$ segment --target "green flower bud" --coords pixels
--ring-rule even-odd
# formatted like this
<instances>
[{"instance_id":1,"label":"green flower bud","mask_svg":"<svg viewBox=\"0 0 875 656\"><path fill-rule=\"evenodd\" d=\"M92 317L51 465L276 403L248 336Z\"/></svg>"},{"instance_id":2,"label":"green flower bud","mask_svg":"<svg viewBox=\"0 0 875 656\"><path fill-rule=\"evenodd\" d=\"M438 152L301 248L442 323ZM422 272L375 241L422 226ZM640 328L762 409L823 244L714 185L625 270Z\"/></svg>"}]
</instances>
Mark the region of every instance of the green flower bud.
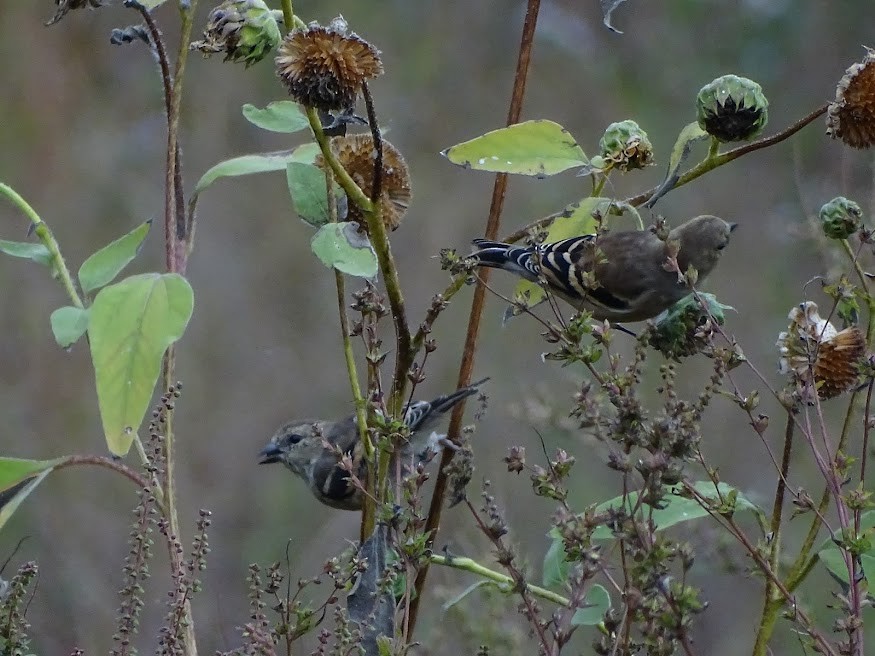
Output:
<instances>
[{"instance_id":1,"label":"green flower bud","mask_svg":"<svg viewBox=\"0 0 875 656\"><path fill-rule=\"evenodd\" d=\"M768 102L759 84L749 79L729 74L716 79L699 91L696 102L698 123L701 128L722 142L749 140L762 132L768 120Z\"/></svg>"},{"instance_id":2,"label":"green flower bud","mask_svg":"<svg viewBox=\"0 0 875 656\"><path fill-rule=\"evenodd\" d=\"M247 68L261 60L280 44L282 37L276 16L263 0L227 0L210 11L203 41L192 43L191 47L200 51L206 56L221 52L225 53L224 61L243 62Z\"/></svg>"},{"instance_id":3,"label":"green flower bud","mask_svg":"<svg viewBox=\"0 0 875 656\"><path fill-rule=\"evenodd\" d=\"M653 148L646 132L641 129L634 120L623 120L609 125L599 143L600 155L607 168L616 168L624 172L634 169L644 168L652 163L653 155Z\"/></svg>"},{"instance_id":4,"label":"green flower bud","mask_svg":"<svg viewBox=\"0 0 875 656\"><path fill-rule=\"evenodd\" d=\"M648 344L660 352L667 358L677 360L703 351L710 345L711 335L715 328L711 316L718 325L725 323L724 310L732 308L718 302L714 294L700 293L708 308L707 314L694 295L689 295L667 310L656 322L649 335Z\"/></svg>"},{"instance_id":5,"label":"green flower bud","mask_svg":"<svg viewBox=\"0 0 875 656\"><path fill-rule=\"evenodd\" d=\"M859 230L862 226L862 211L858 204L844 197L836 197L821 207L819 216L824 234L828 237L834 239L845 239Z\"/></svg>"}]
</instances>

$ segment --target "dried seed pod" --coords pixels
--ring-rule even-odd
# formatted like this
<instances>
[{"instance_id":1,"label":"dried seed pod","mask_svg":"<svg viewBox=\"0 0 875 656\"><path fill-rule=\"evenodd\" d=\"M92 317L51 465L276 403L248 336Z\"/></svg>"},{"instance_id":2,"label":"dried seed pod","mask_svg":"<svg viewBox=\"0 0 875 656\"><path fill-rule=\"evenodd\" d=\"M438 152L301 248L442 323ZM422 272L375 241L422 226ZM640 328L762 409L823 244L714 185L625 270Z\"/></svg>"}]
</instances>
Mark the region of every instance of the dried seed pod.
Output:
<instances>
[{"instance_id":1,"label":"dried seed pod","mask_svg":"<svg viewBox=\"0 0 875 656\"><path fill-rule=\"evenodd\" d=\"M858 204L843 197L836 197L821 207L819 216L824 234L828 237L834 239L846 239L851 235L857 232L862 226L862 210Z\"/></svg>"},{"instance_id":2,"label":"dried seed pod","mask_svg":"<svg viewBox=\"0 0 875 656\"><path fill-rule=\"evenodd\" d=\"M205 57L221 52L225 54L224 61L243 62L247 68L261 60L278 45L281 39L281 33L276 19L272 11L263 0L227 0L216 7L210 12L204 34L204 40L192 43L190 48L201 51Z\"/></svg>"},{"instance_id":3,"label":"dried seed pod","mask_svg":"<svg viewBox=\"0 0 875 656\"><path fill-rule=\"evenodd\" d=\"M383 66L377 49L370 43L349 31L345 20L338 16L326 28L313 22L306 29L296 29L287 34L279 48L276 63L277 74L286 85L292 97L303 104L327 111L343 111L352 107L364 81L383 73Z\"/></svg>"},{"instance_id":4,"label":"dried seed pod","mask_svg":"<svg viewBox=\"0 0 875 656\"><path fill-rule=\"evenodd\" d=\"M601 156L612 167L624 172L634 169L644 168L652 163L653 157L653 147L646 132L641 129L635 121L625 120L609 125L600 141L599 147Z\"/></svg>"},{"instance_id":5,"label":"dried seed pod","mask_svg":"<svg viewBox=\"0 0 875 656\"><path fill-rule=\"evenodd\" d=\"M797 380L806 384L813 385L821 399L832 398L854 387L859 380L859 365L866 351L865 337L859 328L852 327L839 331L829 322L820 316L816 303L807 301L792 309L788 316L791 321L788 330L780 333L777 344L781 355L779 365L781 373L790 374Z\"/></svg>"},{"instance_id":6,"label":"dried seed pod","mask_svg":"<svg viewBox=\"0 0 875 656\"><path fill-rule=\"evenodd\" d=\"M827 133L830 137L840 139L846 144L855 148L869 148L875 141L875 50L866 47L866 54L862 62L854 64L848 68L837 86L835 99L829 106L827 114Z\"/></svg>"},{"instance_id":7,"label":"dried seed pod","mask_svg":"<svg viewBox=\"0 0 875 656\"><path fill-rule=\"evenodd\" d=\"M405 160L399 151L388 141L382 140L383 154L381 184L384 223L389 231L397 228L408 208L411 197L411 190L409 173ZM371 196L373 188L376 152L372 136L367 133L333 138L331 142L331 149L341 164L366 195ZM348 209L347 220L357 222L366 230L366 222L361 209L351 202ZM316 160L316 166L324 167L324 160L320 155Z\"/></svg>"}]
</instances>

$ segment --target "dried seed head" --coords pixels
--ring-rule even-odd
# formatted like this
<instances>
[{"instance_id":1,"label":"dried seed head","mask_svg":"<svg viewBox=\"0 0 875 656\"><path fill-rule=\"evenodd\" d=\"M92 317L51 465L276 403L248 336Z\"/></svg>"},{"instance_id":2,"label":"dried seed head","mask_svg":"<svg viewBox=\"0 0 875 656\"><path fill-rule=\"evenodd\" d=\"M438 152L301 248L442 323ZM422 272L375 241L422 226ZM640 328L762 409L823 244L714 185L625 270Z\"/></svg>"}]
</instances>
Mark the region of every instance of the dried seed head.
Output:
<instances>
[{"instance_id":1,"label":"dried seed head","mask_svg":"<svg viewBox=\"0 0 875 656\"><path fill-rule=\"evenodd\" d=\"M759 84L749 79L730 74L722 76L714 80L699 91L696 101L698 122L700 127L721 142L728 142L748 140L762 132L768 120L768 102Z\"/></svg>"},{"instance_id":2,"label":"dried seed head","mask_svg":"<svg viewBox=\"0 0 875 656\"><path fill-rule=\"evenodd\" d=\"M297 29L287 34L279 48L276 63L277 74L286 85L293 98L305 105L328 111L343 111L352 107L361 88L362 83L383 73L383 66L377 49L371 44L348 30L347 23L342 17L337 17L326 28L313 22L306 29Z\"/></svg>"},{"instance_id":3,"label":"dried seed head","mask_svg":"<svg viewBox=\"0 0 875 656\"><path fill-rule=\"evenodd\" d=\"M846 70L836 89L836 98L829 106L827 114L827 134L833 138L841 139L845 144L855 148L869 148L875 141L875 50L866 47L866 55L862 62L854 64Z\"/></svg>"},{"instance_id":4,"label":"dried seed head","mask_svg":"<svg viewBox=\"0 0 875 656\"><path fill-rule=\"evenodd\" d=\"M599 147L601 156L608 166L624 172L634 169L640 169L652 164L653 156L653 147L646 132L641 129L635 121L629 120L610 124L600 141Z\"/></svg>"},{"instance_id":5,"label":"dried seed head","mask_svg":"<svg viewBox=\"0 0 875 656\"><path fill-rule=\"evenodd\" d=\"M777 343L781 356L779 366L781 373L790 374L802 383L814 385L821 400L831 398L851 389L859 380L859 364L865 353L866 348L865 337L858 327L847 328L839 332L831 323L820 317L816 303L807 301L794 308L787 316L791 321L787 331L780 333Z\"/></svg>"},{"instance_id":6,"label":"dried seed head","mask_svg":"<svg viewBox=\"0 0 875 656\"><path fill-rule=\"evenodd\" d=\"M49 26L58 22L70 11L87 7L96 8L103 6L104 2L101 0L54 0L57 7L55 15L44 25Z\"/></svg>"},{"instance_id":7,"label":"dried seed head","mask_svg":"<svg viewBox=\"0 0 875 656\"><path fill-rule=\"evenodd\" d=\"M719 302L713 294L703 293L699 295L707 306L707 313L701 306L698 299L692 295L686 297L670 308L653 326L647 334L648 344L660 352L667 358L679 361L683 358L706 350L712 342L712 334L715 329L714 320L719 326L725 322L724 310L732 308Z\"/></svg>"},{"instance_id":8,"label":"dried seed head","mask_svg":"<svg viewBox=\"0 0 875 656\"><path fill-rule=\"evenodd\" d=\"M243 62L247 68L261 60L278 45L281 39L281 33L276 19L273 13L263 0L227 0L211 10L203 35L205 40L192 43L190 48L201 51L205 57L218 53L225 53L224 61Z\"/></svg>"},{"instance_id":9,"label":"dried seed head","mask_svg":"<svg viewBox=\"0 0 875 656\"><path fill-rule=\"evenodd\" d=\"M383 154L381 184L381 192L384 223L389 231L397 228L407 210L411 197L410 177L405 160L398 150L388 141L382 140ZM376 152L372 135L361 134L332 138L330 147L340 163L366 195L371 196L373 187ZM366 222L362 211L353 203L349 203L347 220L357 222L366 230ZM316 166L324 167L324 161L321 155L316 160Z\"/></svg>"}]
</instances>

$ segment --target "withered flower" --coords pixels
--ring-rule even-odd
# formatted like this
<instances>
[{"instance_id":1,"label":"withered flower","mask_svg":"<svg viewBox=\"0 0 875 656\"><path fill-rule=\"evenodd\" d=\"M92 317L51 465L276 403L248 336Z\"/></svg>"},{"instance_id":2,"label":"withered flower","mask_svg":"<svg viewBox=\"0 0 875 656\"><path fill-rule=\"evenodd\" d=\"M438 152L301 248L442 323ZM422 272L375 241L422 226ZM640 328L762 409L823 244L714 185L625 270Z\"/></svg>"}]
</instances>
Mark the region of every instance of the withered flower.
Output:
<instances>
[{"instance_id":1,"label":"withered flower","mask_svg":"<svg viewBox=\"0 0 875 656\"><path fill-rule=\"evenodd\" d=\"M353 106L363 82L383 73L383 66L377 49L370 43L348 30L347 23L342 17L337 17L326 28L312 22L307 28L294 30L287 34L279 48L276 63L277 74L285 84L294 99L305 105L328 111L343 111Z\"/></svg>"},{"instance_id":2,"label":"withered flower","mask_svg":"<svg viewBox=\"0 0 875 656\"><path fill-rule=\"evenodd\" d=\"M833 138L841 139L845 144L855 148L869 148L875 141L875 50L866 47L866 54L862 62L854 64L848 68L837 86L835 99L829 106L827 113L827 134Z\"/></svg>"}]
</instances>

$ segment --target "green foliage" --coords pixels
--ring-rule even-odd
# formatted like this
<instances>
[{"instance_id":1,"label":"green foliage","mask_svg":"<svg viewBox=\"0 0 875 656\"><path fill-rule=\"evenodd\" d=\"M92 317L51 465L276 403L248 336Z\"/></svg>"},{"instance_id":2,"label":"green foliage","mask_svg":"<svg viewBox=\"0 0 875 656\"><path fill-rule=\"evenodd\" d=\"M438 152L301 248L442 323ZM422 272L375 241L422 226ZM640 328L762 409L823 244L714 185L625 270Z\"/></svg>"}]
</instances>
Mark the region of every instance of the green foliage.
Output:
<instances>
[{"instance_id":1,"label":"green foliage","mask_svg":"<svg viewBox=\"0 0 875 656\"><path fill-rule=\"evenodd\" d=\"M307 223L315 227L322 226L330 220L329 205L326 190L326 176L323 170L313 165L297 162L290 162L287 167L287 179L288 187L296 213ZM344 195L342 190L335 182L332 186L335 194L335 202L339 204Z\"/></svg>"},{"instance_id":2,"label":"green foliage","mask_svg":"<svg viewBox=\"0 0 875 656\"><path fill-rule=\"evenodd\" d=\"M91 308L88 331L95 374L99 406L108 447L113 454L122 456L127 453L148 407L161 367L162 358L167 348L181 337L193 311L193 292L188 282L178 274L152 274L136 275L102 289L97 295Z\"/></svg>"},{"instance_id":3,"label":"green foliage","mask_svg":"<svg viewBox=\"0 0 875 656\"><path fill-rule=\"evenodd\" d=\"M541 177L557 174L568 169L586 165L588 160L584 152L574 139L560 124L547 120L532 120L492 131L442 151L449 161L460 166L477 170L510 173Z\"/></svg>"},{"instance_id":4,"label":"green foliage","mask_svg":"<svg viewBox=\"0 0 875 656\"><path fill-rule=\"evenodd\" d=\"M137 255L143 242L149 231L152 223L149 219L127 234L97 251L84 261L79 270L78 276L83 292L87 294L111 282Z\"/></svg>"},{"instance_id":5,"label":"green foliage","mask_svg":"<svg viewBox=\"0 0 875 656\"><path fill-rule=\"evenodd\" d=\"M577 626L594 626L599 624L603 621L604 615L611 606L610 594L603 586L596 584L589 589L585 602L586 606L575 611L571 621L572 625Z\"/></svg>"},{"instance_id":6,"label":"green foliage","mask_svg":"<svg viewBox=\"0 0 875 656\"><path fill-rule=\"evenodd\" d=\"M223 161L215 165L202 175L195 188L195 195L200 193L219 178L247 175L258 173L285 170L290 162L313 163L319 148L315 144L309 143L289 150L267 153L245 155Z\"/></svg>"},{"instance_id":7,"label":"green foliage","mask_svg":"<svg viewBox=\"0 0 875 656\"><path fill-rule=\"evenodd\" d=\"M52 267L52 257L50 251L42 244L23 242L0 240L0 251L11 256L28 259L48 267Z\"/></svg>"},{"instance_id":8,"label":"green foliage","mask_svg":"<svg viewBox=\"0 0 875 656\"><path fill-rule=\"evenodd\" d=\"M311 241L311 249L325 266L336 268L339 271L358 277L371 278L377 274L377 258L373 248L366 236L356 222L342 222L323 225L313 237Z\"/></svg>"},{"instance_id":9,"label":"green foliage","mask_svg":"<svg viewBox=\"0 0 875 656\"><path fill-rule=\"evenodd\" d=\"M65 306L55 310L50 317L51 327L55 338L58 344L63 348L68 348L80 338L87 331L89 320L89 310L84 308L79 308L71 306Z\"/></svg>"},{"instance_id":10,"label":"green foliage","mask_svg":"<svg viewBox=\"0 0 875 656\"><path fill-rule=\"evenodd\" d=\"M13 458L0 457L0 530L20 504L30 493L56 466L62 462L63 458L51 460L29 460Z\"/></svg>"},{"instance_id":11,"label":"green foliage","mask_svg":"<svg viewBox=\"0 0 875 656\"><path fill-rule=\"evenodd\" d=\"M242 110L243 116L252 124L265 130L281 133L295 133L310 126L307 117L301 110L298 104L292 101L276 101L268 104L264 109L260 109L249 103L243 105Z\"/></svg>"}]
</instances>

